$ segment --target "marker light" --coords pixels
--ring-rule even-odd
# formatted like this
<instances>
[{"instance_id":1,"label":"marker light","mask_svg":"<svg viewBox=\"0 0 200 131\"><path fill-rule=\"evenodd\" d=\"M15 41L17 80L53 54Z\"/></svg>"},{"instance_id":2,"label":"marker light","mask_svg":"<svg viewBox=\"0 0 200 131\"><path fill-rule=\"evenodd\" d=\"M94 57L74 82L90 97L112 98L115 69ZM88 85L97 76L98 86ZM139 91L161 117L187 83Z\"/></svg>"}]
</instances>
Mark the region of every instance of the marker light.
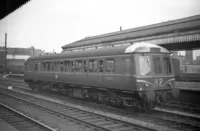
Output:
<instances>
[{"instance_id":1,"label":"marker light","mask_svg":"<svg viewBox=\"0 0 200 131\"><path fill-rule=\"evenodd\" d=\"M170 82L167 84L170 86L172 86L172 83Z\"/></svg>"},{"instance_id":2,"label":"marker light","mask_svg":"<svg viewBox=\"0 0 200 131\"><path fill-rule=\"evenodd\" d=\"M144 87L146 88L150 85L148 83L145 83Z\"/></svg>"}]
</instances>

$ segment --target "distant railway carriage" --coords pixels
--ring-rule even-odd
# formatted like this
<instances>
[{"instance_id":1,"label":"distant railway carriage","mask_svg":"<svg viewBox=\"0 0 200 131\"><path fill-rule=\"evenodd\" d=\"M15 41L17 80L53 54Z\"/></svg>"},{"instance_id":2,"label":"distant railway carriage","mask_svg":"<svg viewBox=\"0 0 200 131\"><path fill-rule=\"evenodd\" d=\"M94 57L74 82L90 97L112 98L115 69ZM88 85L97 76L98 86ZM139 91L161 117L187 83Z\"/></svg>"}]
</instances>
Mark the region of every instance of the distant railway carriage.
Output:
<instances>
[{"instance_id":1,"label":"distant railway carriage","mask_svg":"<svg viewBox=\"0 0 200 131\"><path fill-rule=\"evenodd\" d=\"M148 43L136 43L131 45L97 49L91 50L68 52L58 54L30 57L25 63L24 79L32 89L45 89L57 91L65 93L70 96L87 99L92 99L120 106L130 107L134 107L136 106L146 110L153 108L153 103L161 101L169 91L172 91L174 84L174 74L170 52L166 49L160 46Z\"/></svg>"},{"instance_id":2,"label":"distant railway carriage","mask_svg":"<svg viewBox=\"0 0 200 131\"><path fill-rule=\"evenodd\" d=\"M179 60L177 58L173 58L173 66L175 73L174 71L175 75L175 80L178 81L184 81L199 82L200 80L200 65L181 65Z\"/></svg>"}]
</instances>

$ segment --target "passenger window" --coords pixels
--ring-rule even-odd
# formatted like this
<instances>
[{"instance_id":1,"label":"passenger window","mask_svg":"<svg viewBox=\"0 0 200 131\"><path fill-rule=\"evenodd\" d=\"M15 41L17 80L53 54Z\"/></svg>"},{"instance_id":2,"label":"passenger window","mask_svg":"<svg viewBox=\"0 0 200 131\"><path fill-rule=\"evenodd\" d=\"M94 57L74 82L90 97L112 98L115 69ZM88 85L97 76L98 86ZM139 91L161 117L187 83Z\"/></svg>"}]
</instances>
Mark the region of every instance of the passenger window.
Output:
<instances>
[{"instance_id":1,"label":"passenger window","mask_svg":"<svg viewBox=\"0 0 200 131\"><path fill-rule=\"evenodd\" d=\"M97 72L98 68L98 65L96 60L94 60L93 63L93 71L96 72Z\"/></svg>"},{"instance_id":2,"label":"passenger window","mask_svg":"<svg viewBox=\"0 0 200 131\"><path fill-rule=\"evenodd\" d=\"M54 61L54 71L58 71L58 65L57 61Z\"/></svg>"},{"instance_id":3,"label":"passenger window","mask_svg":"<svg viewBox=\"0 0 200 131\"><path fill-rule=\"evenodd\" d=\"M77 61L77 70L78 72L82 72L82 61L78 60L80 61Z\"/></svg>"},{"instance_id":4,"label":"passenger window","mask_svg":"<svg viewBox=\"0 0 200 131\"><path fill-rule=\"evenodd\" d=\"M90 60L89 63L89 72L97 72L98 66L97 65L97 61L95 60Z\"/></svg>"},{"instance_id":5,"label":"passenger window","mask_svg":"<svg viewBox=\"0 0 200 131\"><path fill-rule=\"evenodd\" d=\"M64 69L66 72L70 72L70 61L64 61Z\"/></svg>"},{"instance_id":6,"label":"passenger window","mask_svg":"<svg viewBox=\"0 0 200 131\"><path fill-rule=\"evenodd\" d=\"M113 59L107 59L106 62L106 72L115 72L115 63Z\"/></svg>"},{"instance_id":7,"label":"passenger window","mask_svg":"<svg viewBox=\"0 0 200 131\"><path fill-rule=\"evenodd\" d=\"M52 62L50 62L50 71L53 72L54 70L54 63Z\"/></svg>"},{"instance_id":8,"label":"passenger window","mask_svg":"<svg viewBox=\"0 0 200 131\"><path fill-rule=\"evenodd\" d=\"M44 63L40 62L40 69L41 73L43 69L43 64Z\"/></svg>"},{"instance_id":9,"label":"passenger window","mask_svg":"<svg viewBox=\"0 0 200 131\"><path fill-rule=\"evenodd\" d=\"M45 71L45 69L46 63L44 61L43 66L43 71Z\"/></svg>"},{"instance_id":10,"label":"passenger window","mask_svg":"<svg viewBox=\"0 0 200 131\"><path fill-rule=\"evenodd\" d=\"M78 60L77 62L76 60L74 67L75 65L75 71L77 72L81 72L82 66L82 62Z\"/></svg>"},{"instance_id":11,"label":"passenger window","mask_svg":"<svg viewBox=\"0 0 200 131\"><path fill-rule=\"evenodd\" d=\"M83 71L86 72L87 72L87 61L83 61Z\"/></svg>"},{"instance_id":12,"label":"passenger window","mask_svg":"<svg viewBox=\"0 0 200 131\"><path fill-rule=\"evenodd\" d=\"M93 61L91 59L89 62L89 72L93 72Z\"/></svg>"},{"instance_id":13,"label":"passenger window","mask_svg":"<svg viewBox=\"0 0 200 131\"><path fill-rule=\"evenodd\" d=\"M131 59L129 58L125 58L125 72L127 73L131 73L132 70L131 69L132 65L131 67L132 63L131 65Z\"/></svg>"},{"instance_id":14,"label":"passenger window","mask_svg":"<svg viewBox=\"0 0 200 131\"><path fill-rule=\"evenodd\" d=\"M47 62L47 71L50 71L50 62Z\"/></svg>"},{"instance_id":15,"label":"passenger window","mask_svg":"<svg viewBox=\"0 0 200 131\"><path fill-rule=\"evenodd\" d=\"M37 64L35 64L35 70L34 68L35 72L37 72L38 68L37 70Z\"/></svg>"},{"instance_id":16,"label":"passenger window","mask_svg":"<svg viewBox=\"0 0 200 131\"><path fill-rule=\"evenodd\" d=\"M60 62L58 60L56 63L56 71L59 72L60 70Z\"/></svg>"},{"instance_id":17,"label":"passenger window","mask_svg":"<svg viewBox=\"0 0 200 131\"><path fill-rule=\"evenodd\" d=\"M63 61L61 62L60 63L60 71L64 71L64 65Z\"/></svg>"},{"instance_id":18,"label":"passenger window","mask_svg":"<svg viewBox=\"0 0 200 131\"><path fill-rule=\"evenodd\" d=\"M71 72L74 72L74 63L75 62L71 61Z\"/></svg>"},{"instance_id":19,"label":"passenger window","mask_svg":"<svg viewBox=\"0 0 200 131\"><path fill-rule=\"evenodd\" d=\"M103 72L103 60L99 60L99 72Z\"/></svg>"}]
</instances>

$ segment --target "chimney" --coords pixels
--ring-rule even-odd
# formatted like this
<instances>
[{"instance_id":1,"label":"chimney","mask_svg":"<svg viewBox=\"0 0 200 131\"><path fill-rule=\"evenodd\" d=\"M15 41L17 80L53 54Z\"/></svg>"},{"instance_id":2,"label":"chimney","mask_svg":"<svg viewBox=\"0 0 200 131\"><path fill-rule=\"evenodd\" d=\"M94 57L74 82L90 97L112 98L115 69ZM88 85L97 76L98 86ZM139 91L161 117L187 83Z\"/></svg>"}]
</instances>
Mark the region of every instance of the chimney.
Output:
<instances>
[{"instance_id":1,"label":"chimney","mask_svg":"<svg viewBox=\"0 0 200 131\"><path fill-rule=\"evenodd\" d=\"M122 26L120 26L120 31L122 31Z\"/></svg>"}]
</instances>

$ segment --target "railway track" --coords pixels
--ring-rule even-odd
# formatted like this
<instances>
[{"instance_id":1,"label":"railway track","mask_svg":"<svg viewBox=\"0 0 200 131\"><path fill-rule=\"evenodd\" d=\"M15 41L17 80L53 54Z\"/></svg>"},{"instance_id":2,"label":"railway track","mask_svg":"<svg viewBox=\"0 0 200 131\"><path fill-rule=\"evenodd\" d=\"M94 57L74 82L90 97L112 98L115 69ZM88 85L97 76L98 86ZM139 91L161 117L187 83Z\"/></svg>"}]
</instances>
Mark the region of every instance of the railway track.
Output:
<instances>
[{"instance_id":1,"label":"railway track","mask_svg":"<svg viewBox=\"0 0 200 131\"><path fill-rule=\"evenodd\" d=\"M104 105L104 106L98 104L90 103L89 102L86 106L86 103L80 100L71 99L71 101L73 104L74 102L78 104L96 109L98 109L104 112L109 112L124 116L125 116L137 119L148 122L155 123L158 125L161 125L166 127L169 126L170 128L177 129L182 129L193 130L200 129L199 123L200 121L200 119L194 115L195 116L189 116L182 114L176 114L171 112L163 111L157 109L149 113L134 113L126 111L126 113L124 110L107 106ZM66 97L60 97L58 98L65 99L66 99ZM51 94L51 97L59 97L55 95L52 96ZM70 99L68 99L68 103L70 100Z\"/></svg>"},{"instance_id":2,"label":"railway track","mask_svg":"<svg viewBox=\"0 0 200 131\"><path fill-rule=\"evenodd\" d=\"M17 130L22 131L55 131L54 129L46 125L42 124L42 123L27 116L7 106L1 103L0 104L0 119L1 119L13 127Z\"/></svg>"},{"instance_id":3,"label":"railway track","mask_svg":"<svg viewBox=\"0 0 200 131\"><path fill-rule=\"evenodd\" d=\"M114 130L117 131L131 131L135 130L142 131L151 131L155 130L147 127L141 126L140 126L122 121L99 115L74 108L56 103L45 100L38 98L32 97L28 95L18 93L9 91L7 90L2 90L1 88L1 96L6 99L13 102L19 102L19 101L26 105L33 106L36 108L42 109L44 112L48 112L50 115L59 116L61 120L62 119L67 119L74 122L79 123L79 124L84 126L87 127L87 130L106 131Z\"/></svg>"},{"instance_id":4,"label":"railway track","mask_svg":"<svg viewBox=\"0 0 200 131\"><path fill-rule=\"evenodd\" d=\"M174 110L178 109L183 112L186 112L194 114L200 114L200 105L196 104L187 103L183 102L173 101L167 101L161 105L159 106L162 108L164 108L170 110Z\"/></svg>"}]
</instances>

